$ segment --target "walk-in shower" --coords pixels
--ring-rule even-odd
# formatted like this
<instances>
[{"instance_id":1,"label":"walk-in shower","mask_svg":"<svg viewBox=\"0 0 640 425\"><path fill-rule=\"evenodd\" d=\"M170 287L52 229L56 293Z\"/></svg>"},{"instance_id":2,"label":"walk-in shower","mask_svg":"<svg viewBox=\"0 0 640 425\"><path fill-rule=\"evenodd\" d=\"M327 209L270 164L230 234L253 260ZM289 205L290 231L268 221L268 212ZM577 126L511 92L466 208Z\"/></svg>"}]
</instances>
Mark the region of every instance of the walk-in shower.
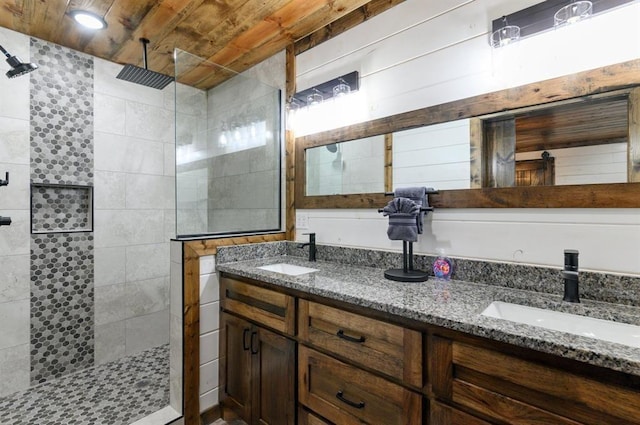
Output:
<instances>
[{"instance_id":1,"label":"walk-in shower","mask_svg":"<svg viewBox=\"0 0 640 425\"><path fill-rule=\"evenodd\" d=\"M36 68L27 62L38 63L38 69L26 78L0 79L0 91L7 102L0 102L0 221L11 216L11 226L0 226L0 425L52 424L107 425L128 425L153 415L152 424L164 424L182 414L182 320L178 312L182 311L181 286L172 292L170 276L170 241L175 235L175 217L173 180L174 120L173 85L161 92L115 78L123 66L58 45L0 28L0 39L28 63L8 54L12 77Z\"/></svg>"}]
</instances>

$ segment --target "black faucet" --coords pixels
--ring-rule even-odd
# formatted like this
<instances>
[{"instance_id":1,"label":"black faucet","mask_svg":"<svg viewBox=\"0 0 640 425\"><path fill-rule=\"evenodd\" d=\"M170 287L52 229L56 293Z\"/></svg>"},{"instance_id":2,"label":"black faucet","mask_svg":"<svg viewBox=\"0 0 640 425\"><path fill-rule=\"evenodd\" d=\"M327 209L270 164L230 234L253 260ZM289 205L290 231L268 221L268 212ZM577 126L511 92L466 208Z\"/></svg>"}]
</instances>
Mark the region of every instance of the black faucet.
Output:
<instances>
[{"instance_id":1,"label":"black faucet","mask_svg":"<svg viewBox=\"0 0 640 425\"><path fill-rule=\"evenodd\" d=\"M565 261L563 274L564 282L564 294L563 301L578 303L580 302L579 296L578 265L578 251L568 249L564 251L564 259Z\"/></svg>"},{"instance_id":2,"label":"black faucet","mask_svg":"<svg viewBox=\"0 0 640 425\"><path fill-rule=\"evenodd\" d=\"M303 235L309 235L309 242L307 243L303 243L299 245L299 248L304 248L305 246L309 246L309 261L315 262L316 260L316 234L314 233L306 233Z\"/></svg>"}]
</instances>

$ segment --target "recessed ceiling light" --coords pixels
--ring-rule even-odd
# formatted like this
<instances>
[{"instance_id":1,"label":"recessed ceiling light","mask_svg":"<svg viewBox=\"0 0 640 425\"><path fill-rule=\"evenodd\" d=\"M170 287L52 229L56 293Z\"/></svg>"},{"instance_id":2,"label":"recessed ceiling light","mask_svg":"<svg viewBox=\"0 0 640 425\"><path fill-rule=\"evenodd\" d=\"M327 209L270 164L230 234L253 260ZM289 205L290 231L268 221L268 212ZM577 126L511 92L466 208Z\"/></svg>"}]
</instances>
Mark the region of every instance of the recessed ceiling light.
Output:
<instances>
[{"instance_id":1,"label":"recessed ceiling light","mask_svg":"<svg viewBox=\"0 0 640 425\"><path fill-rule=\"evenodd\" d=\"M94 30L103 29L107 27L107 24L104 18L92 12L80 10L75 10L70 12L70 14L74 20L86 28Z\"/></svg>"}]
</instances>

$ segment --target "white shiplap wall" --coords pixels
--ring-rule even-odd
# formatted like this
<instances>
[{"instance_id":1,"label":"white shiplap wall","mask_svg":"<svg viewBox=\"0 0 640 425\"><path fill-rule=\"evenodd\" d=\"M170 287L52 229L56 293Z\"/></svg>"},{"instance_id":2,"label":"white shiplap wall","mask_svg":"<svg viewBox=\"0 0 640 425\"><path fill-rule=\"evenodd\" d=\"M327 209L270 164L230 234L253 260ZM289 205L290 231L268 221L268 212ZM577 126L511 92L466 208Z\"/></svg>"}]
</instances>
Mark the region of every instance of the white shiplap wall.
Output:
<instances>
[{"instance_id":1,"label":"white shiplap wall","mask_svg":"<svg viewBox=\"0 0 640 425\"><path fill-rule=\"evenodd\" d=\"M552 149L547 151L555 160L555 184L560 185L604 183L619 183L627 181L627 143L622 143L609 144L560 149ZM540 159L543 151L527 152L516 155L516 161Z\"/></svg>"},{"instance_id":2,"label":"white shiplap wall","mask_svg":"<svg viewBox=\"0 0 640 425\"><path fill-rule=\"evenodd\" d=\"M215 256L202 256L200 260L200 387L199 391L200 397L200 411L203 412L218 404L219 396L219 330L220 316L219 311L220 307L219 300L219 280L215 270Z\"/></svg>"},{"instance_id":3,"label":"white shiplap wall","mask_svg":"<svg viewBox=\"0 0 640 425\"><path fill-rule=\"evenodd\" d=\"M490 23L493 19L535 4L540 0L445 0L437 2L407 1L341 35L302 54L297 57L297 83L300 90L357 69L362 77L357 110L353 110L351 122L364 121L441 103L633 59L640 57L640 3L636 2L571 27L545 32L503 49L493 50L488 45ZM415 247L417 253L436 253L439 249L452 256L561 267L564 248L579 249L582 269L640 275L640 209L442 209L429 216L426 230ZM309 230L317 233L319 243L400 251L401 243L389 241L386 236L386 221L373 210L298 210L309 217ZM326 117L325 126L316 121L308 130L296 127L296 134L301 135L350 123ZM616 38L604 36L615 32Z\"/></svg>"},{"instance_id":4,"label":"white shiplap wall","mask_svg":"<svg viewBox=\"0 0 640 425\"><path fill-rule=\"evenodd\" d=\"M451 122L417 128L393 133L393 182L397 187L426 186L441 189L470 189L470 164L469 160L470 146L470 119L464 119Z\"/></svg>"}]
</instances>

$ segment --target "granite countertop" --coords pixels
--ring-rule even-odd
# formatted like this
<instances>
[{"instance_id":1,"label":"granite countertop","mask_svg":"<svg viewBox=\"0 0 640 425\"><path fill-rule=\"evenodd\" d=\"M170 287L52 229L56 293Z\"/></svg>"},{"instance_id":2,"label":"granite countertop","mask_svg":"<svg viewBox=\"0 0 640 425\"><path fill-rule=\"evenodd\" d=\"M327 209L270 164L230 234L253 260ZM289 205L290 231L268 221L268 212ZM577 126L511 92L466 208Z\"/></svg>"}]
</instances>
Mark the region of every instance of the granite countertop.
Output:
<instances>
[{"instance_id":1,"label":"granite countertop","mask_svg":"<svg viewBox=\"0 0 640 425\"><path fill-rule=\"evenodd\" d=\"M287 255L218 264L217 270L324 297L345 302L438 326L520 346L640 376L640 349L623 345L493 318L486 317L479 314L493 301L503 301L617 321L640 325L640 308L631 306L586 300L578 304L562 302L562 294L555 295L482 284L452 280L447 282L432 280L416 283L395 282L384 278L383 269L372 267L361 267L322 261L310 262L299 257ZM285 263L314 268L320 271L299 276L291 276L259 269L257 267L277 263Z\"/></svg>"}]
</instances>

